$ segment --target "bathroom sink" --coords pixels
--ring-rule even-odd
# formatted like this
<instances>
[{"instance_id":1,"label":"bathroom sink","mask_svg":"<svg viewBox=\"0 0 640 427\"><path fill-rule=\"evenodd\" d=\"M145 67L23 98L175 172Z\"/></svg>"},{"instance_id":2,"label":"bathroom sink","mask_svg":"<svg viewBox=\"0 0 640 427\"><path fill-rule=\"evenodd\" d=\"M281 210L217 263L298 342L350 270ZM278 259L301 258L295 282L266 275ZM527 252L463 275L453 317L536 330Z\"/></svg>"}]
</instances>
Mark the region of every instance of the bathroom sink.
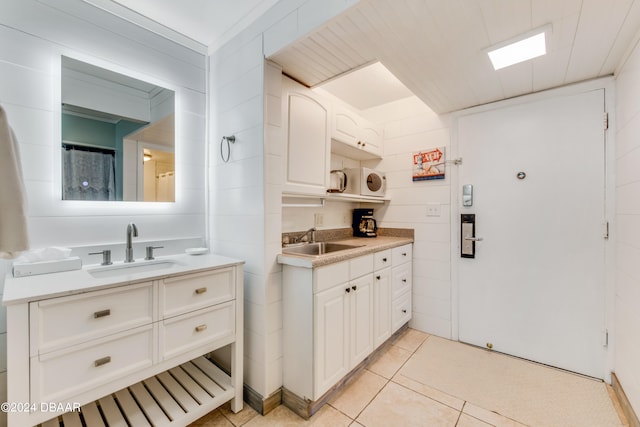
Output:
<instances>
[{"instance_id":1,"label":"bathroom sink","mask_svg":"<svg viewBox=\"0 0 640 427\"><path fill-rule=\"evenodd\" d=\"M142 261L127 263L121 263L105 266L101 266L88 269L87 270L90 275L96 278L102 278L115 277L125 275L153 272L169 268L175 265L177 261L169 260L155 260L151 261Z\"/></svg>"},{"instance_id":2,"label":"bathroom sink","mask_svg":"<svg viewBox=\"0 0 640 427\"><path fill-rule=\"evenodd\" d=\"M352 245L328 242L318 242L314 243L307 243L299 245L294 245L283 248L282 252L285 254L289 254L313 256L317 256L360 247L363 245Z\"/></svg>"}]
</instances>

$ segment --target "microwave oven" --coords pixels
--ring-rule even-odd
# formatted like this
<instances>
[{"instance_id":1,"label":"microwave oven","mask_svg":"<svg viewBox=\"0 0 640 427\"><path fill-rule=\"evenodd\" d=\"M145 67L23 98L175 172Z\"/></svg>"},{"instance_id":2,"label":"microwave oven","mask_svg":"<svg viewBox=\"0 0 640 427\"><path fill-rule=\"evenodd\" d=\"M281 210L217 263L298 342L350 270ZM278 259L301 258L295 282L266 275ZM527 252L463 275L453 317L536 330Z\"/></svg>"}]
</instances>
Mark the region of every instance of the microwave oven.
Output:
<instances>
[{"instance_id":1,"label":"microwave oven","mask_svg":"<svg viewBox=\"0 0 640 427\"><path fill-rule=\"evenodd\" d=\"M353 168L345 169L344 171L346 175L346 186L345 193L369 196L383 197L385 195L386 181L385 175L381 172L371 169L363 167L358 168Z\"/></svg>"}]
</instances>

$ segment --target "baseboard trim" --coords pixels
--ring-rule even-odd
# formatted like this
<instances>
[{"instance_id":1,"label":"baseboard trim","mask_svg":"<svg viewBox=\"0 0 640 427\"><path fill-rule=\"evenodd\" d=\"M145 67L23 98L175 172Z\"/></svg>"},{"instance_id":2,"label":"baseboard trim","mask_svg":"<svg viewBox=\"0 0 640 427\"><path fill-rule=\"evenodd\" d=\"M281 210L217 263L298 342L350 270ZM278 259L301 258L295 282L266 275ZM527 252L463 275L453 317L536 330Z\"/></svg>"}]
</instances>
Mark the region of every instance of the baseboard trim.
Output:
<instances>
[{"instance_id":1,"label":"baseboard trim","mask_svg":"<svg viewBox=\"0 0 640 427\"><path fill-rule=\"evenodd\" d=\"M318 399L314 401L307 400L282 387L282 404L304 419L308 419L338 393L353 379L373 361L378 355L384 351L403 333L408 329L408 322L400 328L389 338L337 383L322 396Z\"/></svg>"},{"instance_id":2,"label":"baseboard trim","mask_svg":"<svg viewBox=\"0 0 640 427\"><path fill-rule=\"evenodd\" d=\"M613 371L611 374L612 379L611 384L616 397L617 398L623 413L627 419L629 427L640 427L640 421L629 401L615 373Z\"/></svg>"},{"instance_id":3,"label":"baseboard trim","mask_svg":"<svg viewBox=\"0 0 640 427\"><path fill-rule=\"evenodd\" d=\"M282 387L274 392L266 398L265 398L254 390L245 384L243 386L243 399L248 405L261 415L266 415L282 403L282 395L283 397Z\"/></svg>"}]
</instances>

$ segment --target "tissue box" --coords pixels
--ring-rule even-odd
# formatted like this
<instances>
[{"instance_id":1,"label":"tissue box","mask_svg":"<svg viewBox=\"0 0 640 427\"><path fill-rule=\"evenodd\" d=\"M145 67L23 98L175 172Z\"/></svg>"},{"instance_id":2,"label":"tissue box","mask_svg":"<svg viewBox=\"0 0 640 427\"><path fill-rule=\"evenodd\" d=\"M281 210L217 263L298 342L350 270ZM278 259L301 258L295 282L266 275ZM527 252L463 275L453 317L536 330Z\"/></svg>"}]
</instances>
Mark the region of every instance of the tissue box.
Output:
<instances>
[{"instance_id":1,"label":"tissue box","mask_svg":"<svg viewBox=\"0 0 640 427\"><path fill-rule=\"evenodd\" d=\"M44 261L23 263L15 262L13 265L13 277L23 277L35 275L59 272L75 270L78 270L82 268L82 260L78 257L70 257L64 259L58 260Z\"/></svg>"}]
</instances>

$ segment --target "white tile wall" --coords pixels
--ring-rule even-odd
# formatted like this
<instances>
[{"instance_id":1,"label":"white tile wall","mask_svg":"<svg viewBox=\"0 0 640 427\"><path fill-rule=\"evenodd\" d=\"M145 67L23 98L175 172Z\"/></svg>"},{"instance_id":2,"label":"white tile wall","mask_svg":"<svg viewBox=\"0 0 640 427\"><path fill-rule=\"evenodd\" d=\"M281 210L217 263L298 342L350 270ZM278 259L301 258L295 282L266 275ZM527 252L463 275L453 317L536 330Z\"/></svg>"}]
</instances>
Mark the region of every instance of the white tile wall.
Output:
<instances>
[{"instance_id":1,"label":"white tile wall","mask_svg":"<svg viewBox=\"0 0 640 427\"><path fill-rule=\"evenodd\" d=\"M450 145L449 116L438 116L415 97L411 97L362 112L367 118L384 126L384 161L367 161L362 163L386 172L388 193L392 200L383 207L372 205L376 219L381 227L411 228L415 229L413 284L413 317L410 323L412 327L430 333L450 338L451 332L450 194L449 180L412 182L412 154L421 150ZM437 217L426 217L428 203L440 203L442 213Z\"/></svg>"},{"instance_id":2,"label":"white tile wall","mask_svg":"<svg viewBox=\"0 0 640 427\"><path fill-rule=\"evenodd\" d=\"M640 47L636 45L631 55L618 73L616 84L616 116L617 120L616 139L616 219L617 229L615 230L617 243L615 315L615 371L636 413L640 413L640 342L637 338L640 333L640 315L637 309L637 304L640 299L640 275L636 264L640 258L640 170L640 141L637 136L640 131L640 58Z\"/></svg>"}]
</instances>

